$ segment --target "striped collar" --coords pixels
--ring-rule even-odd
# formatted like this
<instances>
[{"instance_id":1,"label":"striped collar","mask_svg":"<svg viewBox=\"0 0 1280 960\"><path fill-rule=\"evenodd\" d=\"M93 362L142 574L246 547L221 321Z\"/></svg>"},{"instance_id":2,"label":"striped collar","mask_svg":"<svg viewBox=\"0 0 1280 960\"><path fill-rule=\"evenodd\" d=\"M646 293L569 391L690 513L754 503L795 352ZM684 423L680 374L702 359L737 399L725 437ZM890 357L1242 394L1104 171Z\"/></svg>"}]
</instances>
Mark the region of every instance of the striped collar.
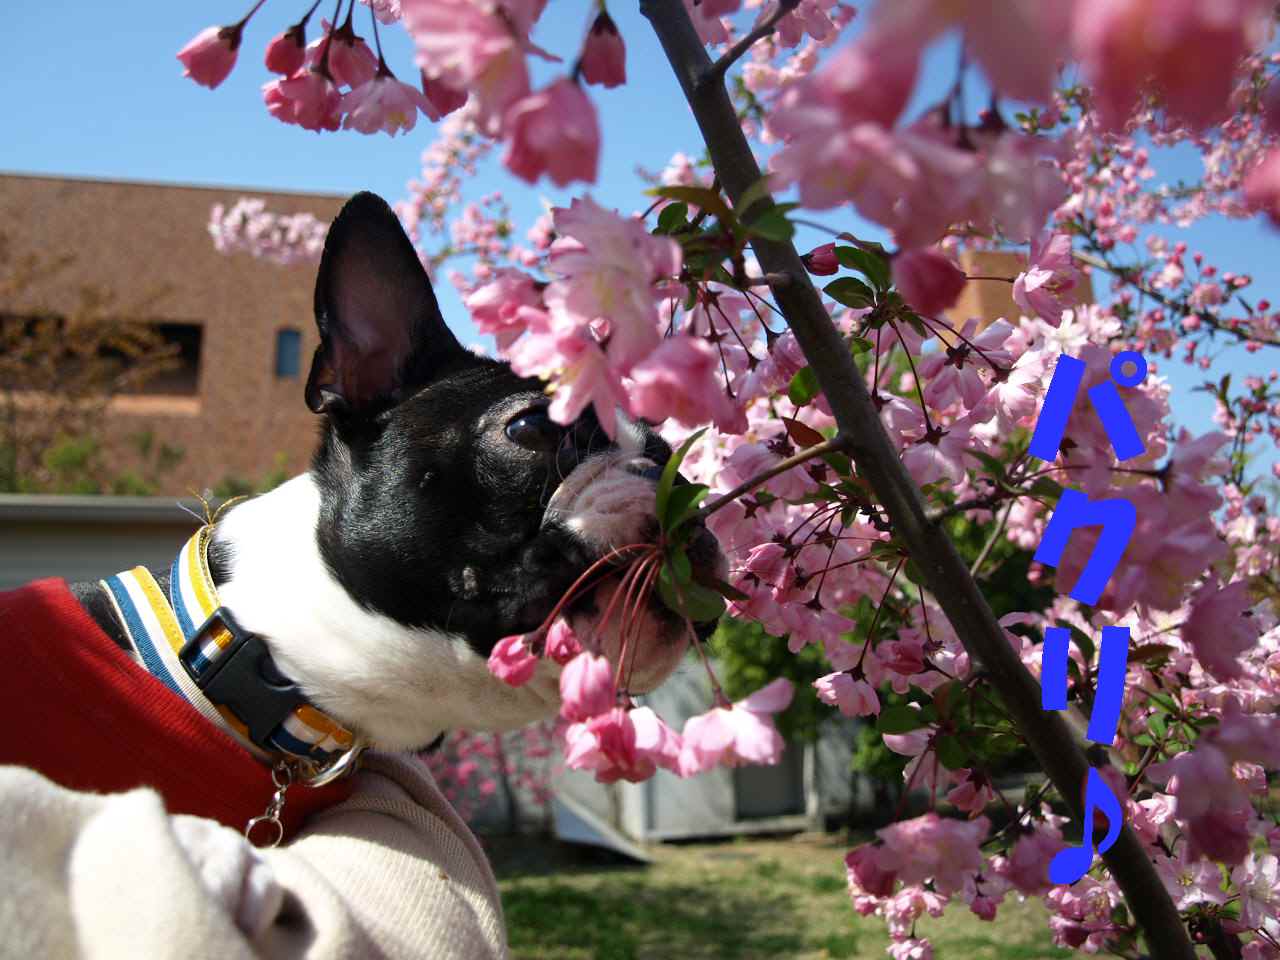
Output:
<instances>
[{"instance_id":1,"label":"striped collar","mask_svg":"<svg viewBox=\"0 0 1280 960\"><path fill-rule=\"evenodd\" d=\"M353 750L363 748L358 737L309 703L298 687L279 672L260 637L243 630L218 600L206 554L213 527L206 524L189 539L172 564L168 598L147 568L139 566L101 581L130 639L137 657L149 672L197 709L206 719L228 732L260 761L269 762L288 759L300 762L304 770L318 777Z\"/></svg>"}]
</instances>

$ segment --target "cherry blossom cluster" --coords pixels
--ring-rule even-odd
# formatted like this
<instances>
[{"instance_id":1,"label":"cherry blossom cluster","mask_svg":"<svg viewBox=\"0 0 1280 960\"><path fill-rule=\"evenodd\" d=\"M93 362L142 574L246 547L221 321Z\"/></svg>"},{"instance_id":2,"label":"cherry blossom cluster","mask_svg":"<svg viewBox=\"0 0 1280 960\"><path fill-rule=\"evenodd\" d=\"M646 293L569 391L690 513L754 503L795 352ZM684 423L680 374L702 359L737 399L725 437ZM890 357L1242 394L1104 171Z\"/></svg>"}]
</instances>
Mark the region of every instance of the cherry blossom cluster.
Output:
<instances>
[{"instance_id":1,"label":"cherry blossom cluster","mask_svg":"<svg viewBox=\"0 0 1280 960\"><path fill-rule=\"evenodd\" d=\"M464 820L473 822L485 806L494 803L504 803L512 820L511 827L518 827L520 815L546 815L551 801L551 778L554 748L550 724L533 724L510 733L451 731L439 747L421 754L442 792Z\"/></svg>"},{"instance_id":2,"label":"cherry blossom cluster","mask_svg":"<svg viewBox=\"0 0 1280 960\"><path fill-rule=\"evenodd\" d=\"M731 703L718 694L718 703L707 712L687 719L681 733L676 733L648 706L636 706L621 685L623 655L616 670L607 657L583 646L565 620L557 619L547 629L501 639L488 659L491 673L515 687L528 683L545 659L560 665L559 685L561 702L559 735L563 743L565 764L569 769L590 771L600 783L641 782L652 777L660 767L685 778L719 766L735 766L745 763L776 764L784 747L771 716L787 708L794 694L791 682L781 677L740 701Z\"/></svg>"},{"instance_id":3,"label":"cherry blossom cluster","mask_svg":"<svg viewBox=\"0 0 1280 960\"><path fill-rule=\"evenodd\" d=\"M246 197L238 200L228 208L219 203L211 208L208 229L216 249L222 253L246 252L256 257L283 265L302 262L319 262L329 225L309 213L280 214L269 211L263 199Z\"/></svg>"},{"instance_id":4,"label":"cherry blossom cluster","mask_svg":"<svg viewBox=\"0 0 1280 960\"><path fill-rule=\"evenodd\" d=\"M263 85L263 99L271 116L312 131L351 129L367 134L383 131L391 135L414 129L420 113L434 122L466 105L477 130L506 143L505 166L531 184L545 174L556 184L595 180L600 147L596 110L581 83L615 87L625 82L625 44L604 7L593 17L571 73L540 90L532 90L527 62L529 55L560 63L560 58L535 45L530 36L545 6L541 0L521 0L493 6L467 0L397 0L370 4L374 49L355 31L356 0L336 0L332 22L322 21L320 35L308 44L306 30L320 0L303 17L271 40L263 56L267 69L279 77ZM205 87L216 88L234 67L246 25L263 4L259 0L241 20L229 26L205 28L178 53L186 75ZM415 42L417 84L398 81L382 54L378 25L399 21Z\"/></svg>"}]
</instances>

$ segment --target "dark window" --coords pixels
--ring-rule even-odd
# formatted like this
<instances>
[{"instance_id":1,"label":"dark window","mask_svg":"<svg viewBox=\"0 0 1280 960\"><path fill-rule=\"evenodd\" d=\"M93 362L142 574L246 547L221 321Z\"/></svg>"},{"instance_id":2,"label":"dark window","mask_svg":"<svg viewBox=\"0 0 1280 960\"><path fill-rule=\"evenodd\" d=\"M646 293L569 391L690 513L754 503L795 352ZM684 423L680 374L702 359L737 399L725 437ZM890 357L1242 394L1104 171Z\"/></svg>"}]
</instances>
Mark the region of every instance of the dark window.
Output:
<instances>
[{"instance_id":1,"label":"dark window","mask_svg":"<svg viewBox=\"0 0 1280 960\"><path fill-rule=\"evenodd\" d=\"M200 324L121 320L106 318L74 326L59 315L21 316L0 313L0 344L10 365L8 388L19 391L44 392L52 388L92 394L196 395L198 390L203 330Z\"/></svg>"},{"instance_id":2,"label":"dark window","mask_svg":"<svg viewBox=\"0 0 1280 960\"><path fill-rule=\"evenodd\" d=\"M301 336L299 330L288 328L283 328L277 331L276 340L275 363L275 374L277 378L298 378L300 371Z\"/></svg>"}]
</instances>

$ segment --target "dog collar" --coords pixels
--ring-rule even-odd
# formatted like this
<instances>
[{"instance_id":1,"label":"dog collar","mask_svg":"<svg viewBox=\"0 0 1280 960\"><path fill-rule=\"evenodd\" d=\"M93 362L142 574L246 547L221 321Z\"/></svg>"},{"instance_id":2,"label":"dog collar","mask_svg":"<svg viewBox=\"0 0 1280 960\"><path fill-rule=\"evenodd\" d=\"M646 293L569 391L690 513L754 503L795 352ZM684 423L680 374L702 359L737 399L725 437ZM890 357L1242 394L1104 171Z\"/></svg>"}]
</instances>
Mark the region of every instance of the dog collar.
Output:
<instances>
[{"instance_id":1,"label":"dog collar","mask_svg":"<svg viewBox=\"0 0 1280 960\"><path fill-rule=\"evenodd\" d=\"M306 783L317 785L338 776L353 764L364 745L353 733L309 703L299 687L279 671L261 637L243 629L225 607L220 606L206 557L213 526L205 525L190 538L172 564L168 598L147 568L139 566L102 581L139 659L148 671L264 762L290 761L301 766Z\"/></svg>"}]
</instances>

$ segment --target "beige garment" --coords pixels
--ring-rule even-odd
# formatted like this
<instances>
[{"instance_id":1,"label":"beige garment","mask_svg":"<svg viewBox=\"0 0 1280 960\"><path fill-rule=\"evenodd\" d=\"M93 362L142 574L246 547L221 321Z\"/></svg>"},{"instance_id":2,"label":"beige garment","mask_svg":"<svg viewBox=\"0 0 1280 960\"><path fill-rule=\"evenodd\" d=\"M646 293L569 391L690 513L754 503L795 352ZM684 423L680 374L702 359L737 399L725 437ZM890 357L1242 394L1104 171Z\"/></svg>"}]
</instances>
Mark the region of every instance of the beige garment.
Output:
<instances>
[{"instance_id":1,"label":"beige garment","mask_svg":"<svg viewBox=\"0 0 1280 960\"><path fill-rule=\"evenodd\" d=\"M506 941L496 881L477 841L442 795L422 763L411 757L367 754L349 800L314 816L291 843L276 850L254 851L232 830L209 821L167 815L157 793L144 789L104 796L67 791L24 767L0 767L0 958L55 960L65 957L204 960L244 958L478 958L506 957Z\"/></svg>"}]
</instances>

